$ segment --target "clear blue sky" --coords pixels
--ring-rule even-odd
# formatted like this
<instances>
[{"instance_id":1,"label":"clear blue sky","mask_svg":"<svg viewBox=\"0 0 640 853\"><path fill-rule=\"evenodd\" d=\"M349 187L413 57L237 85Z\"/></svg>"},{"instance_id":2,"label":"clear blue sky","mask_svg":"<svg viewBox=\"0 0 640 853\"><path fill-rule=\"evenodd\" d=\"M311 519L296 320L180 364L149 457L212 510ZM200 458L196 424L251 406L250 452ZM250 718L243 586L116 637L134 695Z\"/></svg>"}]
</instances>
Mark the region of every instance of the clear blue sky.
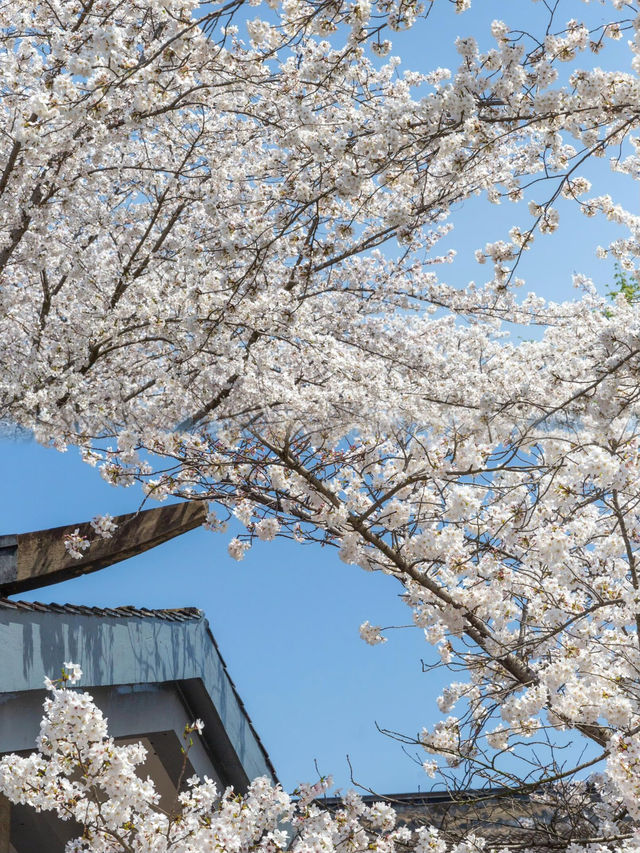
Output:
<instances>
[{"instance_id":1,"label":"clear blue sky","mask_svg":"<svg viewBox=\"0 0 640 853\"><path fill-rule=\"evenodd\" d=\"M431 782L395 742L378 733L375 724L413 735L440 716L434 702L444 678L421 674L420 658L431 659L432 653L417 629L394 632L388 643L371 649L358 638L358 625L366 619L381 625L406 624L411 614L398 598L400 589L391 579L342 564L332 548L303 547L287 542L257 543L239 565L225 553L229 536L198 530L102 572L20 596L25 599L104 606L127 604L149 607L197 606L205 611L241 695L286 788L315 777L314 759L323 773L332 772L340 786L350 785L346 754L350 755L357 780L382 793L428 789ZM83 521L99 513L119 514L137 509L141 498L138 489L112 489L71 450L63 455L26 441L14 442L0 441L4 487L0 492L0 533L13 533ZM616 232L606 223L573 215L554 236L541 239L527 259L525 290L534 290L550 298L572 298L571 272L590 272L605 285L613 273L610 263L594 260L593 249ZM542 15L543 4L478 0L470 13L455 17L448 3L436 2L432 20L393 40L406 68L424 69L458 62L450 46L456 35L477 32L495 17L505 17L509 23L523 10L530 24ZM504 237L510 224L527 222L526 207L506 204L496 208L478 199L455 212L456 230L447 242L459 250L458 262L444 271L445 280L460 286L473 277L480 283L488 269L474 264L473 251L487 241ZM600 168L598 191L611 190L618 183ZM604 14L599 7L587 10L592 17Z\"/></svg>"},{"instance_id":2,"label":"clear blue sky","mask_svg":"<svg viewBox=\"0 0 640 853\"><path fill-rule=\"evenodd\" d=\"M433 713L434 682L421 673L420 657L431 654L418 630L397 631L387 644L371 648L359 640L358 625L366 619L383 625L408 623L411 612L396 598L401 589L392 579L343 564L331 548L303 547L287 542L257 543L240 564L230 559L225 551L229 536L199 529L98 573L16 596L27 600L105 606L128 604L149 607L197 606L205 611L233 678L284 785L291 790L299 781L315 778L314 758L323 773L333 772L339 784L348 784L347 752L360 779L380 791L425 789L428 778L402 752L398 744L377 733L375 724L414 734ZM71 450L64 454L24 441L0 443L4 487L0 494L1 532L12 533L83 521L106 511L115 514L136 510L141 498L136 486L127 490L111 488Z\"/></svg>"}]
</instances>

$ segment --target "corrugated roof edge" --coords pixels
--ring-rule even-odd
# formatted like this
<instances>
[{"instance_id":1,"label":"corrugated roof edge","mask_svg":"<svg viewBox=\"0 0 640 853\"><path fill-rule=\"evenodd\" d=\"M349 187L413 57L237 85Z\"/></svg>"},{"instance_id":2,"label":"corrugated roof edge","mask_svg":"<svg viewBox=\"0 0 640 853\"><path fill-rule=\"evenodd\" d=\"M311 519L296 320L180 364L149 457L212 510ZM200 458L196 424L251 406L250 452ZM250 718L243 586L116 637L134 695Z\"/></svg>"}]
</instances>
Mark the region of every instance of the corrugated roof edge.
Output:
<instances>
[{"instance_id":1,"label":"corrugated roof edge","mask_svg":"<svg viewBox=\"0 0 640 853\"><path fill-rule=\"evenodd\" d=\"M149 618L175 622L203 621L212 643L219 657L236 699L253 735L276 782L278 778L268 753L254 726L250 716L233 680L203 611L194 607L187 607L167 609L157 609L137 608L133 606L122 606L114 608L103 608L80 605L49 603L18 601L0 597L0 607L30 612L48 612L56 614L85 615L100 617L123 618Z\"/></svg>"}]
</instances>

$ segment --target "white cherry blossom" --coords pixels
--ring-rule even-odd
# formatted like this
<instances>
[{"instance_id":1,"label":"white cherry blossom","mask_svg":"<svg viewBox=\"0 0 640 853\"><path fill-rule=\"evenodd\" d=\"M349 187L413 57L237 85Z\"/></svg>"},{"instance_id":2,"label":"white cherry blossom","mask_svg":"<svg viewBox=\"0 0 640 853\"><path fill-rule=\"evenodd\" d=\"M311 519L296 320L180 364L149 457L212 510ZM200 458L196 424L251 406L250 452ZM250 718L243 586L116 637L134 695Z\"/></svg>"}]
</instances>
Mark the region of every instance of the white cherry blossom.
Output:
<instances>
[{"instance_id":1,"label":"white cherry blossom","mask_svg":"<svg viewBox=\"0 0 640 853\"><path fill-rule=\"evenodd\" d=\"M446 719L409 742L442 756L472 784L495 784L562 801L577 829L556 844L598 850L634 847L640 726L640 428L640 316L637 299L640 218L602 177L604 168L633 187L640 174L640 11L621 0L590 6L568 0L534 32L518 24L516 4L483 32L466 33L462 14L453 68L412 71L386 50L395 30L430 26L429 9L408 0L370 3L288 1L255 11L245 40L241 3L208 7L198 22L196 2L162 0L25 3L0 3L4 87L0 96L0 416L61 451L72 445L114 486L141 483L148 498L195 497L211 502L208 526L220 532L233 515L244 527L227 544L232 558L242 560L253 540L285 536L336 547L343 562L392 575L438 663L456 671L439 704ZM577 300L559 303L519 290L525 258L561 229L573 210L618 229L596 252L618 264L626 285L611 302L584 273L576 272ZM514 203L514 223L475 249L485 281L454 286L455 255L437 244L450 233L459 204L479 196L494 204ZM597 831L584 834L581 773L600 771ZM114 806L114 825L154 795L139 779L128 802ZM558 751L569 733L588 746L583 763L560 760ZM45 769L41 755L14 765L28 778ZM79 559L91 544L76 531L64 544ZM443 840L424 833L419 846L439 850ZM380 630L364 622L364 639L380 643ZM141 758L135 750L117 759L129 768ZM84 698L77 713L98 724ZM300 849L326 849L309 834ZM211 804L216 796L205 785L196 797ZM55 697L62 718L73 699ZM97 534L112 532L102 517Z\"/></svg>"}]
</instances>

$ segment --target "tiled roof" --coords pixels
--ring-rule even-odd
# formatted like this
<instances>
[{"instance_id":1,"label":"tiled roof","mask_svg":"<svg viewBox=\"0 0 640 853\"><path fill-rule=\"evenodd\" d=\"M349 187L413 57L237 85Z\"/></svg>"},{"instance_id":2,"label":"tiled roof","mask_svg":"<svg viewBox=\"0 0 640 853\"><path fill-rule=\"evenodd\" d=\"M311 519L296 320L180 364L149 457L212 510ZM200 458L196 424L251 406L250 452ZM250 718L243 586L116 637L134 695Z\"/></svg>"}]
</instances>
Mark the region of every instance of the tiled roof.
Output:
<instances>
[{"instance_id":1,"label":"tiled roof","mask_svg":"<svg viewBox=\"0 0 640 853\"><path fill-rule=\"evenodd\" d=\"M189 607L166 609L159 609L137 608L133 606L122 606L114 608L104 608L70 604L63 605L54 603L46 604L39 602L16 601L5 598L0 598L0 607L24 611L91 616L124 618L129 617L159 619L175 622L197 621L202 619L204 615L203 611L193 607Z\"/></svg>"},{"instance_id":2,"label":"tiled roof","mask_svg":"<svg viewBox=\"0 0 640 853\"><path fill-rule=\"evenodd\" d=\"M586 830L578 829L572 822L579 812L570 818L562 793L551 788L539 791L548 795L534 800L525 792L518 793L504 788L437 790L424 792L382 795L368 795L361 797L366 805L383 800L396 810L398 824L414 830L424 826L433 826L443 833L446 841L458 841L472 832L487 842L487 849L526 850L550 853L555 848L568 846L573 833L587 832L589 838L592 818L591 805L596 805L596 799L586 795L582 805ZM340 797L317 799L316 804L333 812L341 807ZM415 849L409 844L408 853L415 853ZM558 842L563 837L567 839L563 846Z\"/></svg>"},{"instance_id":3,"label":"tiled roof","mask_svg":"<svg viewBox=\"0 0 640 853\"><path fill-rule=\"evenodd\" d=\"M527 799L527 794L516 793L506 788L496 787L488 788L468 788L456 790L444 790L438 789L427 791L383 794L377 793L360 795L363 802L368 805L382 801L390 803L398 811L404 808L425 807L442 804L449 805L468 805L472 803L507 798L513 800ZM328 807L339 807L342 803L342 796L330 797L324 796L317 801L324 804Z\"/></svg>"}]
</instances>

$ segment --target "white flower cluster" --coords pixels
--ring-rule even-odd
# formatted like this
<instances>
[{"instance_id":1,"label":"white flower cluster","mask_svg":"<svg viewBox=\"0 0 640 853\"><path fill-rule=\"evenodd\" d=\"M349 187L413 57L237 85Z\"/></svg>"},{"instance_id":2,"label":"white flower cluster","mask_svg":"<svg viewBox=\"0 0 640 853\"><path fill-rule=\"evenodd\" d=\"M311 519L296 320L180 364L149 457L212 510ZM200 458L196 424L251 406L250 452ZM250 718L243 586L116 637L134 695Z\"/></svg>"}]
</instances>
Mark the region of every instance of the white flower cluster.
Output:
<instances>
[{"instance_id":1,"label":"white flower cluster","mask_svg":"<svg viewBox=\"0 0 640 853\"><path fill-rule=\"evenodd\" d=\"M241 541L237 538L233 538L228 544L228 552L232 559L239 561L243 560L246 552L250 547L249 543Z\"/></svg>"},{"instance_id":2,"label":"white flower cluster","mask_svg":"<svg viewBox=\"0 0 640 853\"><path fill-rule=\"evenodd\" d=\"M266 518L262 520L255 525L255 531L259 539L263 541L270 541L275 538L280 528L279 522L275 518L271 517L272 518Z\"/></svg>"},{"instance_id":3,"label":"white flower cluster","mask_svg":"<svg viewBox=\"0 0 640 853\"><path fill-rule=\"evenodd\" d=\"M108 539L112 537L118 526L113 520L112 516L107 514L95 516L91 522L91 526L98 537L105 539Z\"/></svg>"},{"instance_id":4,"label":"white flower cluster","mask_svg":"<svg viewBox=\"0 0 640 853\"><path fill-rule=\"evenodd\" d=\"M430 732L425 728L422 732L420 738L421 743L427 752L445 756L448 763L454 766L458 763L458 758L460 751L460 730L458 717L450 716L445 720L441 721L436 724L432 732Z\"/></svg>"},{"instance_id":5,"label":"white flower cluster","mask_svg":"<svg viewBox=\"0 0 640 853\"><path fill-rule=\"evenodd\" d=\"M74 559L81 559L83 556L83 552L87 550L90 546L90 541L85 537L81 535L78 527L71 533L64 535L64 546L67 553Z\"/></svg>"},{"instance_id":6,"label":"white flower cluster","mask_svg":"<svg viewBox=\"0 0 640 853\"><path fill-rule=\"evenodd\" d=\"M63 678L71 684L75 684L81 680L83 674L80 665L70 661L68 662L64 662L63 666L64 674Z\"/></svg>"},{"instance_id":7,"label":"white flower cluster","mask_svg":"<svg viewBox=\"0 0 640 853\"><path fill-rule=\"evenodd\" d=\"M243 796L230 789L219 791L210 779L190 778L179 795L176 811L168 814L158 807L159 796L151 778L141 778L147 753L140 744L117 746L107 732L107 722L89 694L76 692L46 680L52 695L46 700L37 752L27 757L12 755L0 759L0 792L12 802L26 804L39 811L51 810L64 820L75 819L82 827L80 836L67 844L68 851L159 853L251 853L275 853L286 849L296 853L345 853L349 850L376 849L390 853L400 853L410 844L418 843L418 849L466 853L465 843L446 845L435 828L421 828L415 836L405 827L396 828L396 814L390 805L380 802L367 807L354 792L348 792L339 808L330 812L313 803L334 784L329 776L312 785L300 785L295 800L266 778L254 779ZM81 677L78 665L66 662L63 682ZM186 734L203 731L201 720L186 727ZM431 842L425 846L426 832Z\"/></svg>"},{"instance_id":8,"label":"white flower cluster","mask_svg":"<svg viewBox=\"0 0 640 853\"><path fill-rule=\"evenodd\" d=\"M380 626L371 625L368 621L364 621L360 626L359 630L360 636L364 641L370 645L375 645L387 642L387 638L382 635Z\"/></svg>"}]
</instances>

